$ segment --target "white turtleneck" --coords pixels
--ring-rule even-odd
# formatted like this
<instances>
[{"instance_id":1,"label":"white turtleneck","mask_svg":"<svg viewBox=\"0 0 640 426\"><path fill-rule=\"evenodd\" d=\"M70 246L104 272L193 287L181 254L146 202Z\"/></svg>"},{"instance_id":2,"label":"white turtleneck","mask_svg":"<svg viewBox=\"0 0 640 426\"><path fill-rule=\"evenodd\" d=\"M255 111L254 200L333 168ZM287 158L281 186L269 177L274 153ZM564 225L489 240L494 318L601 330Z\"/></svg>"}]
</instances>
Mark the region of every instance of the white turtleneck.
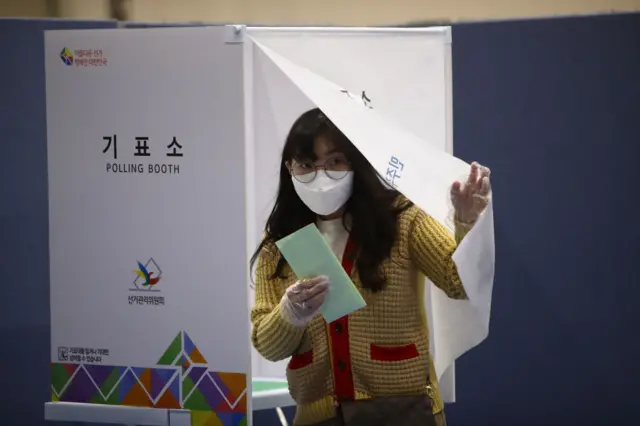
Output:
<instances>
[{"instance_id":1,"label":"white turtleneck","mask_svg":"<svg viewBox=\"0 0 640 426\"><path fill-rule=\"evenodd\" d=\"M342 218L324 221L318 219L317 226L320 232L339 261L341 261L344 253L349 235L343 224Z\"/></svg>"}]
</instances>

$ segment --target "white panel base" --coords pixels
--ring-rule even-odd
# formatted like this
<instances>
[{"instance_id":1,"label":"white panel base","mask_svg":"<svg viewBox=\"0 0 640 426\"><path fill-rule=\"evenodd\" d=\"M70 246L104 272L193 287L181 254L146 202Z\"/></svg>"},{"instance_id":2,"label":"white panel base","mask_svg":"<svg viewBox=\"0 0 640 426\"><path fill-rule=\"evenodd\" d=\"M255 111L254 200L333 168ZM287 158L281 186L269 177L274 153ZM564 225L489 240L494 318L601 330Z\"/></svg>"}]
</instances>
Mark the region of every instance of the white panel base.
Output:
<instances>
[{"instance_id":1,"label":"white panel base","mask_svg":"<svg viewBox=\"0 0 640 426\"><path fill-rule=\"evenodd\" d=\"M191 426L191 416L189 410L182 410L174 409L168 411L169 425L172 426Z\"/></svg>"},{"instance_id":2,"label":"white panel base","mask_svg":"<svg viewBox=\"0 0 640 426\"><path fill-rule=\"evenodd\" d=\"M123 425L150 426L170 426L169 415L169 410L153 408L116 406L94 404L61 402L49 402L45 404L45 420L52 421L62 421L92 423L105 423ZM175 425L180 426L190 426L190 415L189 411L183 410L171 410L171 417L174 418L173 413L177 411L181 413L180 422L176 422ZM187 423L182 422L183 417L187 417Z\"/></svg>"}]
</instances>

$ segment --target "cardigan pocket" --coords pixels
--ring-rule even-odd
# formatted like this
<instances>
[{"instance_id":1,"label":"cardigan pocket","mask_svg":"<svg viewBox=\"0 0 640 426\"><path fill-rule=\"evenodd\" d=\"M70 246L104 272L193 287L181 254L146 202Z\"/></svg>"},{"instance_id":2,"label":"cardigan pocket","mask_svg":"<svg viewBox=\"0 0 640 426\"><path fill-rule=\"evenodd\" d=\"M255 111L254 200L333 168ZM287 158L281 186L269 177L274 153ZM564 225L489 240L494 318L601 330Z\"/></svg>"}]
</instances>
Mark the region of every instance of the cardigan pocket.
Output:
<instances>
[{"instance_id":1,"label":"cardigan pocket","mask_svg":"<svg viewBox=\"0 0 640 426\"><path fill-rule=\"evenodd\" d=\"M412 343L412 344L401 346L381 346L373 344L370 345L370 356L372 361L392 362L403 361L417 358L419 355L416 345Z\"/></svg>"},{"instance_id":2,"label":"cardigan pocket","mask_svg":"<svg viewBox=\"0 0 640 426\"><path fill-rule=\"evenodd\" d=\"M313 352L314 351L310 350L299 354L294 354L291 358L288 364L288 370L295 370L303 368L312 364L313 362Z\"/></svg>"}]
</instances>

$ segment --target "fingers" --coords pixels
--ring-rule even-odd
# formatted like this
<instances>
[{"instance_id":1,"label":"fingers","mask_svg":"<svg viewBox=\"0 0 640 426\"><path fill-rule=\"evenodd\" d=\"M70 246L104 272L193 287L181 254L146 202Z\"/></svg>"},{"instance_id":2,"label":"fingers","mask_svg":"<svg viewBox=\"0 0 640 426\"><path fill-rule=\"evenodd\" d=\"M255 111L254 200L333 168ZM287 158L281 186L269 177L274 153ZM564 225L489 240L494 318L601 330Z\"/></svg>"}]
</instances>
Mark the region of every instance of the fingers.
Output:
<instances>
[{"instance_id":1,"label":"fingers","mask_svg":"<svg viewBox=\"0 0 640 426\"><path fill-rule=\"evenodd\" d=\"M474 167L476 171L476 181L480 181L481 179L485 177L489 177L491 172L489 168L480 164L477 162L473 162L471 167L472 167L471 175L472 174L473 174Z\"/></svg>"},{"instance_id":2,"label":"fingers","mask_svg":"<svg viewBox=\"0 0 640 426\"><path fill-rule=\"evenodd\" d=\"M471 170L467 181L467 185L474 185L477 183L480 172L480 166L477 162L473 162L471 165Z\"/></svg>"},{"instance_id":3,"label":"fingers","mask_svg":"<svg viewBox=\"0 0 640 426\"><path fill-rule=\"evenodd\" d=\"M306 308L306 309L310 311L314 311L318 309L323 303L326 296L326 291L318 294L317 294L311 298L304 301L303 304Z\"/></svg>"},{"instance_id":4,"label":"fingers","mask_svg":"<svg viewBox=\"0 0 640 426\"><path fill-rule=\"evenodd\" d=\"M480 170L478 185L478 192L480 196L484 197L488 196L491 190L490 185L490 176L491 172L489 168L484 166L479 166Z\"/></svg>"},{"instance_id":5,"label":"fingers","mask_svg":"<svg viewBox=\"0 0 640 426\"><path fill-rule=\"evenodd\" d=\"M455 180L451 187L451 195L455 196L459 195L462 191L462 185L459 181Z\"/></svg>"},{"instance_id":6,"label":"fingers","mask_svg":"<svg viewBox=\"0 0 640 426\"><path fill-rule=\"evenodd\" d=\"M292 285L288 288L281 300L280 307L280 313L285 320L296 327L304 327L314 317L324 301L329 288L329 279L325 275L301 280Z\"/></svg>"},{"instance_id":7,"label":"fingers","mask_svg":"<svg viewBox=\"0 0 640 426\"><path fill-rule=\"evenodd\" d=\"M482 191L484 192L486 186L489 184L491 172L489 168L481 165L477 162L474 161L471 166L471 170L469 176L467 184L469 186L474 190Z\"/></svg>"},{"instance_id":8,"label":"fingers","mask_svg":"<svg viewBox=\"0 0 640 426\"><path fill-rule=\"evenodd\" d=\"M328 278L325 276L319 276L317 277L307 278L297 281L294 285L290 287L291 291L296 294L314 287L324 281L328 281Z\"/></svg>"},{"instance_id":9,"label":"fingers","mask_svg":"<svg viewBox=\"0 0 640 426\"><path fill-rule=\"evenodd\" d=\"M480 195L485 196L489 195L490 189L490 181L488 176L485 176L481 178Z\"/></svg>"},{"instance_id":10,"label":"fingers","mask_svg":"<svg viewBox=\"0 0 640 426\"><path fill-rule=\"evenodd\" d=\"M320 294L324 294L328 291L329 285L328 279L327 281L322 281L317 283L316 285L300 294L305 298L302 300L308 300Z\"/></svg>"},{"instance_id":11,"label":"fingers","mask_svg":"<svg viewBox=\"0 0 640 426\"><path fill-rule=\"evenodd\" d=\"M327 276L321 276L312 278L300 280L287 289L287 296L294 302L300 303L314 297L319 294L325 294L329 287L329 282Z\"/></svg>"},{"instance_id":12,"label":"fingers","mask_svg":"<svg viewBox=\"0 0 640 426\"><path fill-rule=\"evenodd\" d=\"M328 277L326 276L319 276L315 277L307 278L301 280L298 282L298 286L302 289L309 289L314 287L320 284L328 282Z\"/></svg>"},{"instance_id":13,"label":"fingers","mask_svg":"<svg viewBox=\"0 0 640 426\"><path fill-rule=\"evenodd\" d=\"M300 324L306 324L316 313L324 301L329 288L329 282L327 277L317 277L310 279L302 280L288 288L285 297L288 301L284 306L288 306L289 318L292 318Z\"/></svg>"}]
</instances>

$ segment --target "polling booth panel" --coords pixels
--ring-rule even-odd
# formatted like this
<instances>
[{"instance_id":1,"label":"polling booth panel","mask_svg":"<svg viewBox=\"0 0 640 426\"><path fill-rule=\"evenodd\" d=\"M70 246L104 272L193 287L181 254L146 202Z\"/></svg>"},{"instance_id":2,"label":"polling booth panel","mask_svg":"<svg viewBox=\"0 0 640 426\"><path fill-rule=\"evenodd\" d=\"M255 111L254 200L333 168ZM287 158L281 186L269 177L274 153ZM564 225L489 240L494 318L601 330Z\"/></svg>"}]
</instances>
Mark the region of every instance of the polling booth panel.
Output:
<instances>
[{"instance_id":1,"label":"polling booth panel","mask_svg":"<svg viewBox=\"0 0 640 426\"><path fill-rule=\"evenodd\" d=\"M81 403L70 408L89 413L87 405L99 406L98 414L84 421L112 421L136 407L147 408L151 418L165 410L170 419L174 411L186 410L186 421L192 425L250 423L250 364L245 237L244 138L242 46L227 42L224 27L133 30L46 32L46 52L51 310L51 410L67 406L54 403ZM192 52L187 65L182 61L167 61L166 53ZM81 101L86 98L94 100L89 108Z\"/></svg>"}]
</instances>

